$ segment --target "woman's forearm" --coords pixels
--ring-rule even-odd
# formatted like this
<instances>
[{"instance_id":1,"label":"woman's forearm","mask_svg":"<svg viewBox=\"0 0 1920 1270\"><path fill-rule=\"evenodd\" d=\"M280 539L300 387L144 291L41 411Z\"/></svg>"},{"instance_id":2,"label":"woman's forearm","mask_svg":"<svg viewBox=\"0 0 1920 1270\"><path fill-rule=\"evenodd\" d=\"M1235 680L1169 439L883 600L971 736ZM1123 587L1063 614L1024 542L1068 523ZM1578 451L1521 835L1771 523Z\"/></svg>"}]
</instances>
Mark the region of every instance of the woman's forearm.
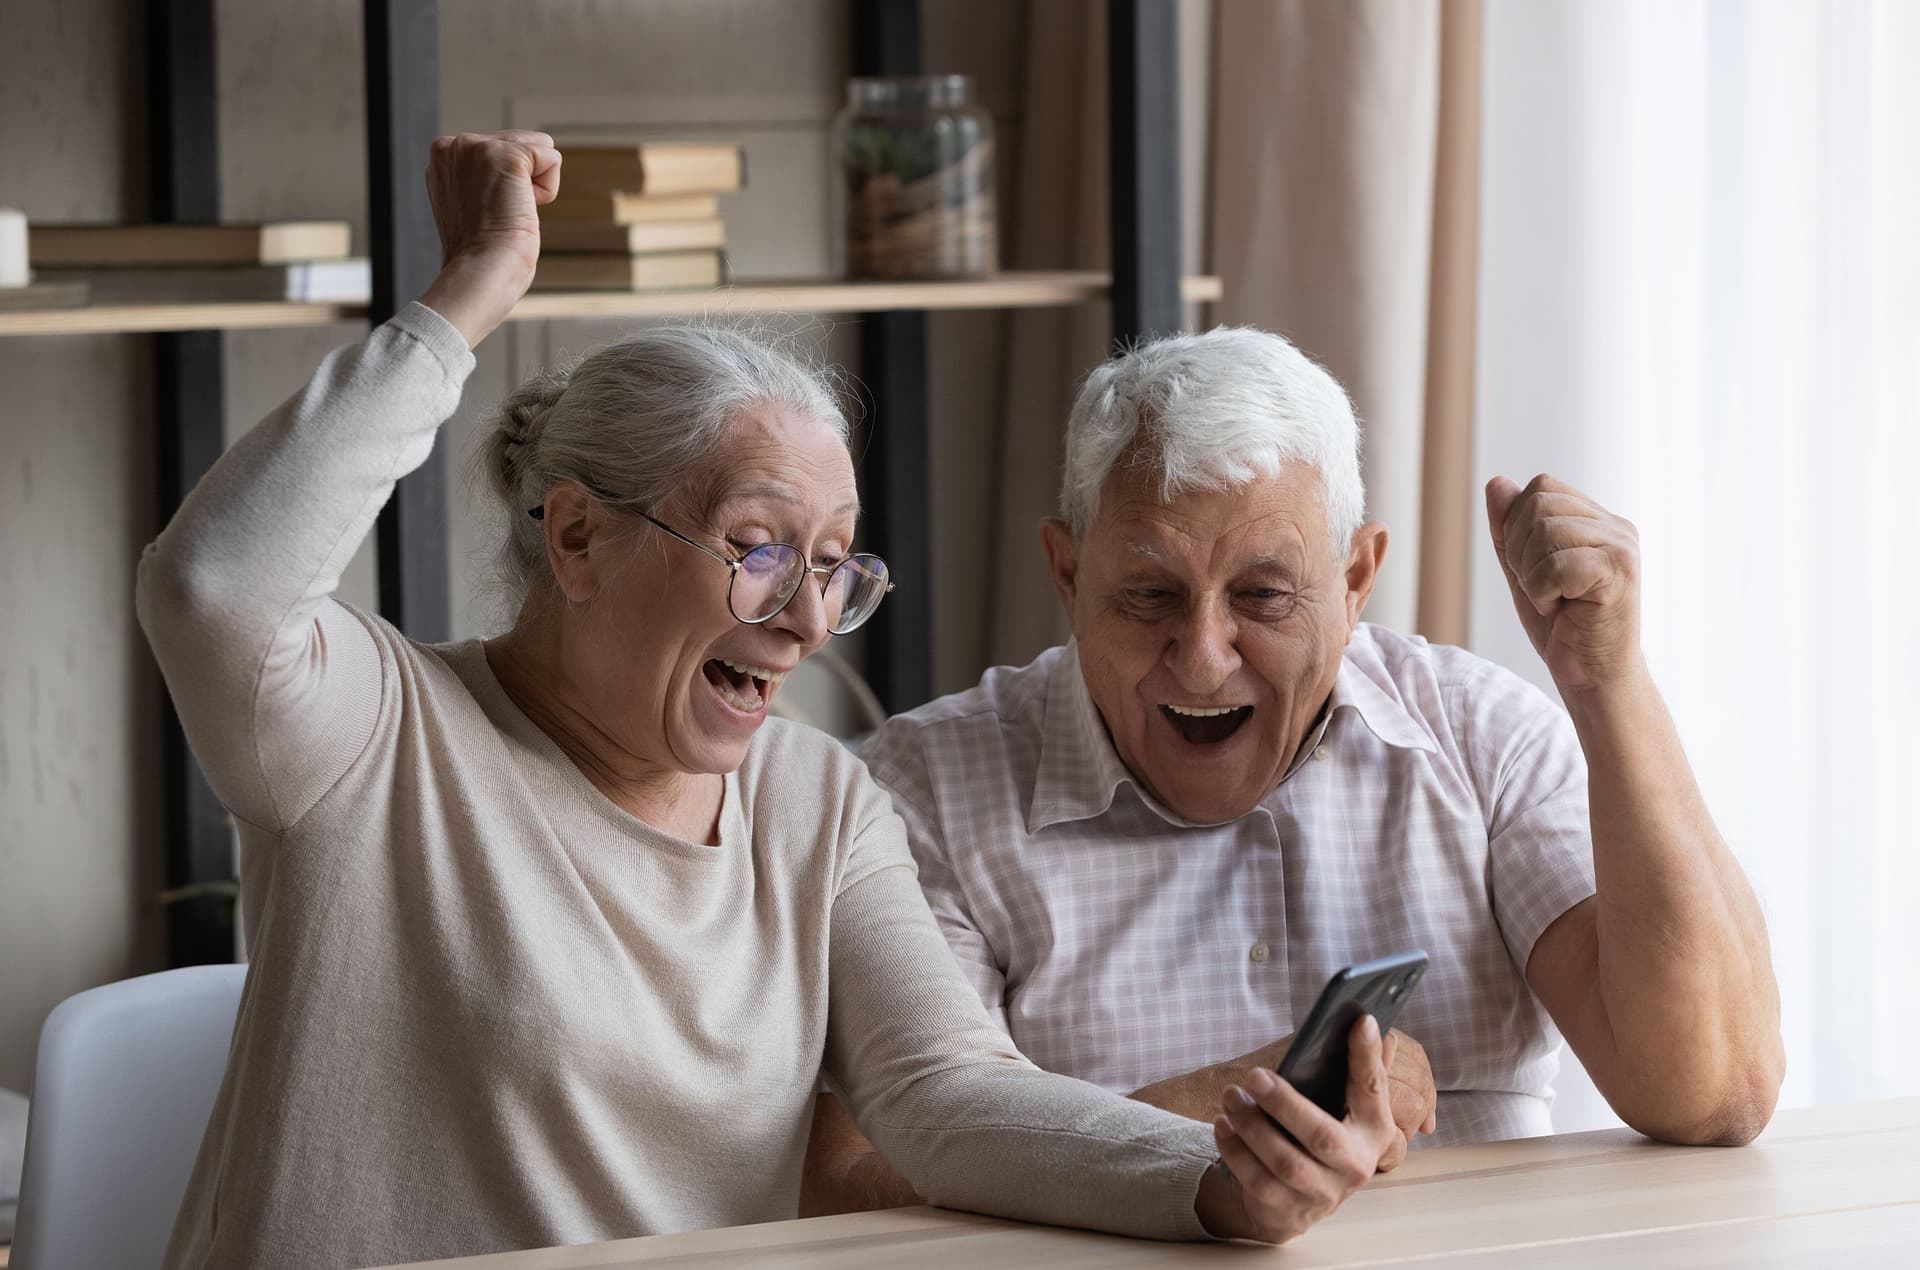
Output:
<instances>
[{"instance_id":1,"label":"woman's forearm","mask_svg":"<svg viewBox=\"0 0 1920 1270\"><path fill-rule=\"evenodd\" d=\"M1041 1071L1021 1057L992 1023L957 967L908 867L882 869L849 888L834 904L828 1069L885 1158L930 1202L1020 1219L1081 1226L1152 1238L1201 1238L1206 1233L1193 1209L1201 1177L1217 1155L1209 1128L1075 1080Z\"/></svg>"}]
</instances>

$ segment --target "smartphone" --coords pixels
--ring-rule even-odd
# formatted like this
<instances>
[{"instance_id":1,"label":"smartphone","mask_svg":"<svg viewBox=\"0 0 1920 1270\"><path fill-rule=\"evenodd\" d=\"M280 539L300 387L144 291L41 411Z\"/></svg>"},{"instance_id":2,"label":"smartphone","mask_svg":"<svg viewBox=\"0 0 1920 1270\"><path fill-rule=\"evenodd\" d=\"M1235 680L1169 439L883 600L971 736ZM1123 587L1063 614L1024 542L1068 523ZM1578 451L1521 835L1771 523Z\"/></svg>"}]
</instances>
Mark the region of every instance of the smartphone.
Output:
<instances>
[{"instance_id":1,"label":"smartphone","mask_svg":"<svg viewBox=\"0 0 1920 1270\"><path fill-rule=\"evenodd\" d=\"M1350 1030L1363 1014L1373 1014L1384 1037L1425 972L1429 961L1424 951L1415 950L1350 966L1336 973L1323 990L1279 1065L1278 1074L1336 1119L1344 1119L1347 1113L1348 1051Z\"/></svg>"}]
</instances>

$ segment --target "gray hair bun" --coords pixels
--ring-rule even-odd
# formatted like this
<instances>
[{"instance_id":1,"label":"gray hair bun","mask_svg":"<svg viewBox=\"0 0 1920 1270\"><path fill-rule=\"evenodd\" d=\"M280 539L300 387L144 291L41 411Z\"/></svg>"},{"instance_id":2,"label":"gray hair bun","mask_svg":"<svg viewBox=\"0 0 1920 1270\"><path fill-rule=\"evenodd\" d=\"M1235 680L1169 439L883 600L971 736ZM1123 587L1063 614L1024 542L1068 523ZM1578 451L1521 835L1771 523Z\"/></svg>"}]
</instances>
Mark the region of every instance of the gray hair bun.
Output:
<instances>
[{"instance_id":1,"label":"gray hair bun","mask_svg":"<svg viewBox=\"0 0 1920 1270\"><path fill-rule=\"evenodd\" d=\"M523 476L535 465L528 461L538 447L547 422L570 381L571 367L537 372L515 389L501 404L496 422L486 441L484 466L494 491L510 508L522 501L521 488Z\"/></svg>"}]
</instances>

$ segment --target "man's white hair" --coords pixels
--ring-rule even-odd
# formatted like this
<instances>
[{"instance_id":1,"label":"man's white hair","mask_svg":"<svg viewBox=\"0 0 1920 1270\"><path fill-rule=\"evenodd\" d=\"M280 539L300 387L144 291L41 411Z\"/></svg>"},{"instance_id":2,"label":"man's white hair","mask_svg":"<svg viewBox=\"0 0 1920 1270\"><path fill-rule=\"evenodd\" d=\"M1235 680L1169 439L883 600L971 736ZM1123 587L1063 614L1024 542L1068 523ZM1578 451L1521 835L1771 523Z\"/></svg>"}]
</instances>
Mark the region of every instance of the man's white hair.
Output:
<instances>
[{"instance_id":1,"label":"man's white hair","mask_svg":"<svg viewBox=\"0 0 1920 1270\"><path fill-rule=\"evenodd\" d=\"M1204 333L1157 338L1111 359L1090 373L1070 411L1060 512L1078 541L1096 512L1100 491L1118 462L1155 471L1164 502L1192 490L1234 490L1259 478L1277 478L1286 462L1297 460L1313 465L1320 473L1331 543L1336 556L1344 556L1364 517L1364 491L1359 462L1360 433L1350 398L1332 376L1281 336L1247 327L1220 327Z\"/></svg>"}]
</instances>

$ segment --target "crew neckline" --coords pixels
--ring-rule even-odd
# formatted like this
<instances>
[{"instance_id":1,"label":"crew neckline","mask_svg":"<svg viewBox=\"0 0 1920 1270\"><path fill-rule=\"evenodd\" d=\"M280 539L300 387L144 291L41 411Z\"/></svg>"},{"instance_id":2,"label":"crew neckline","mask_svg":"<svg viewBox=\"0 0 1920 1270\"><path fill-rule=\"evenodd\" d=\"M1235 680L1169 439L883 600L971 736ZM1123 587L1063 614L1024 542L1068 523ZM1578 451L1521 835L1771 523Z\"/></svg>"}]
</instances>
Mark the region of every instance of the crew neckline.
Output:
<instances>
[{"instance_id":1,"label":"crew neckline","mask_svg":"<svg viewBox=\"0 0 1920 1270\"><path fill-rule=\"evenodd\" d=\"M618 806L585 775L554 739L520 708L497 678L487 658L484 640L475 639L441 646L439 651L461 676L499 729L525 745L591 812L634 841L692 859L717 863L726 852L747 842L747 825L741 802L738 770L722 774L723 792L717 844L696 843L667 832Z\"/></svg>"}]
</instances>

